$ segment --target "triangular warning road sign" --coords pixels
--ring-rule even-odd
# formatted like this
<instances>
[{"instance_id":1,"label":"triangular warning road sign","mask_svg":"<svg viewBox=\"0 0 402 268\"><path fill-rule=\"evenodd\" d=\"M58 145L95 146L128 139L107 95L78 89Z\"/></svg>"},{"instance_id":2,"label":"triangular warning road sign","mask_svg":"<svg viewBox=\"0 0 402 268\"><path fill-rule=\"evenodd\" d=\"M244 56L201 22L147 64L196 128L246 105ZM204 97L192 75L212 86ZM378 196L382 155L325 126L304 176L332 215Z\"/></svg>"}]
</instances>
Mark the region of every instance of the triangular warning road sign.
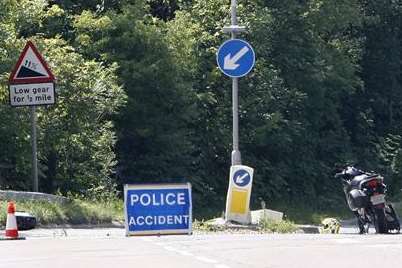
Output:
<instances>
[{"instance_id":1,"label":"triangular warning road sign","mask_svg":"<svg viewBox=\"0 0 402 268\"><path fill-rule=\"evenodd\" d=\"M45 61L32 42L28 41L19 58L9 78L9 83L14 84L44 83L49 82L53 82L55 79L52 73L47 65Z\"/></svg>"}]
</instances>

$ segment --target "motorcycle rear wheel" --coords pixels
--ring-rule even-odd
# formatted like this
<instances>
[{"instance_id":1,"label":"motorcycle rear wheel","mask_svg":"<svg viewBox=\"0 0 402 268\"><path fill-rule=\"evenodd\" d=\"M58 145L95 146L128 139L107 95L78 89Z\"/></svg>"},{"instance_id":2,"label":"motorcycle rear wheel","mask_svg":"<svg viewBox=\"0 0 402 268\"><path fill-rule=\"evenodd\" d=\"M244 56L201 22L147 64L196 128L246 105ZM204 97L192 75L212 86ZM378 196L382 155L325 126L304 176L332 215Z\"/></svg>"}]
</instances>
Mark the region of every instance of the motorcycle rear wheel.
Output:
<instances>
[{"instance_id":1,"label":"motorcycle rear wheel","mask_svg":"<svg viewBox=\"0 0 402 268\"><path fill-rule=\"evenodd\" d=\"M384 208L375 208L373 212L374 212L374 224L376 232L377 233L381 234L385 234L388 233L387 223L386 219L385 212Z\"/></svg>"},{"instance_id":2,"label":"motorcycle rear wheel","mask_svg":"<svg viewBox=\"0 0 402 268\"><path fill-rule=\"evenodd\" d=\"M400 223L399 218L394 209L392 205L393 204L387 204L387 205L385 208L385 214L387 222L387 227L389 232L398 233L400 233Z\"/></svg>"}]
</instances>

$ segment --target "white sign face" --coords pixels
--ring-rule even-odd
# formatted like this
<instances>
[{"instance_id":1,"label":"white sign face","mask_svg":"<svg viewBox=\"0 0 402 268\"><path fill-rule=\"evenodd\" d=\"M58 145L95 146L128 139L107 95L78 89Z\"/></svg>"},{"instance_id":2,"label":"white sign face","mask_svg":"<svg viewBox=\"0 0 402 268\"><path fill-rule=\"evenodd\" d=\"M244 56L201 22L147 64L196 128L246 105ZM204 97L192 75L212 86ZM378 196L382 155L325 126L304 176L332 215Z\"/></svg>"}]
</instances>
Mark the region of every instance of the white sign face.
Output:
<instances>
[{"instance_id":1,"label":"white sign face","mask_svg":"<svg viewBox=\"0 0 402 268\"><path fill-rule=\"evenodd\" d=\"M53 82L55 79L52 73L44 60L41 55L32 42L28 41L15 66L10 76L9 80L10 84L27 84L42 83Z\"/></svg>"},{"instance_id":2,"label":"white sign face","mask_svg":"<svg viewBox=\"0 0 402 268\"><path fill-rule=\"evenodd\" d=\"M41 62L38 57L33 51L31 47L29 47L25 55L22 59L21 65L19 67L13 79L28 79L34 77L43 77L50 78L50 75Z\"/></svg>"},{"instance_id":3,"label":"white sign face","mask_svg":"<svg viewBox=\"0 0 402 268\"><path fill-rule=\"evenodd\" d=\"M54 83L39 83L35 84L13 84L9 86L10 102L11 106L21 106L44 105L50 105L55 103Z\"/></svg>"}]
</instances>

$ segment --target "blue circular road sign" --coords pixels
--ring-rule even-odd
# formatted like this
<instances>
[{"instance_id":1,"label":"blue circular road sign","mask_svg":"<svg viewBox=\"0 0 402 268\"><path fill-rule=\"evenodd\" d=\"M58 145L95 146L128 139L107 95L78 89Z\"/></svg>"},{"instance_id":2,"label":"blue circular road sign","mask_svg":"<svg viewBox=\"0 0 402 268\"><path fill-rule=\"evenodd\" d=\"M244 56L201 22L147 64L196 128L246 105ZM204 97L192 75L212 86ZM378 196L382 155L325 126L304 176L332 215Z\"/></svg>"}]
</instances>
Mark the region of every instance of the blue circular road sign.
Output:
<instances>
[{"instance_id":1,"label":"blue circular road sign","mask_svg":"<svg viewBox=\"0 0 402 268\"><path fill-rule=\"evenodd\" d=\"M253 49L249 43L243 40L239 39L232 39L223 43L220 47L217 53L217 63L221 71L225 74L230 77L241 77L246 75L250 72L253 67L255 63L255 54Z\"/></svg>"},{"instance_id":2,"label":"blue circular road sign","mask_svg":"<svg viewBox=\"0 0 402 268\"><path fill-rule=\"evenodd\" d=\"M251 175L246 170L242 169L240 169L235 172L233 176L233 180L236 186L242 187L246 186L250 183L251 179Z\"/></svg>"}]
</instances>

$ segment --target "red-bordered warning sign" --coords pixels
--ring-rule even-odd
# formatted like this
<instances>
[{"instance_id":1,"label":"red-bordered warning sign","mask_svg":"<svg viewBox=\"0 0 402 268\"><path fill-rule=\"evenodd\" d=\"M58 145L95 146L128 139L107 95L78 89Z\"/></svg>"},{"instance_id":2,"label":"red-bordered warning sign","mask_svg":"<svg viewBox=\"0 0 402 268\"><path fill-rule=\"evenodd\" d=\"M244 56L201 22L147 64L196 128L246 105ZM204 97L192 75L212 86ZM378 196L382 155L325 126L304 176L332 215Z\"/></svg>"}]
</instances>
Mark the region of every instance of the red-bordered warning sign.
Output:
<instances>
[{"instance_id":1,"label":"red-bordered warning sign","mask_svg":"<svg viewBox=\"0 0 402 268\"><path fill-rule=\"evenodd\" d=\"M55 80L54 76L45 61L32 42L28 41L19 58L9 78L9 84L22 84L41 83L45 83L52 82Z\"/></svg>"}]
</instances>

